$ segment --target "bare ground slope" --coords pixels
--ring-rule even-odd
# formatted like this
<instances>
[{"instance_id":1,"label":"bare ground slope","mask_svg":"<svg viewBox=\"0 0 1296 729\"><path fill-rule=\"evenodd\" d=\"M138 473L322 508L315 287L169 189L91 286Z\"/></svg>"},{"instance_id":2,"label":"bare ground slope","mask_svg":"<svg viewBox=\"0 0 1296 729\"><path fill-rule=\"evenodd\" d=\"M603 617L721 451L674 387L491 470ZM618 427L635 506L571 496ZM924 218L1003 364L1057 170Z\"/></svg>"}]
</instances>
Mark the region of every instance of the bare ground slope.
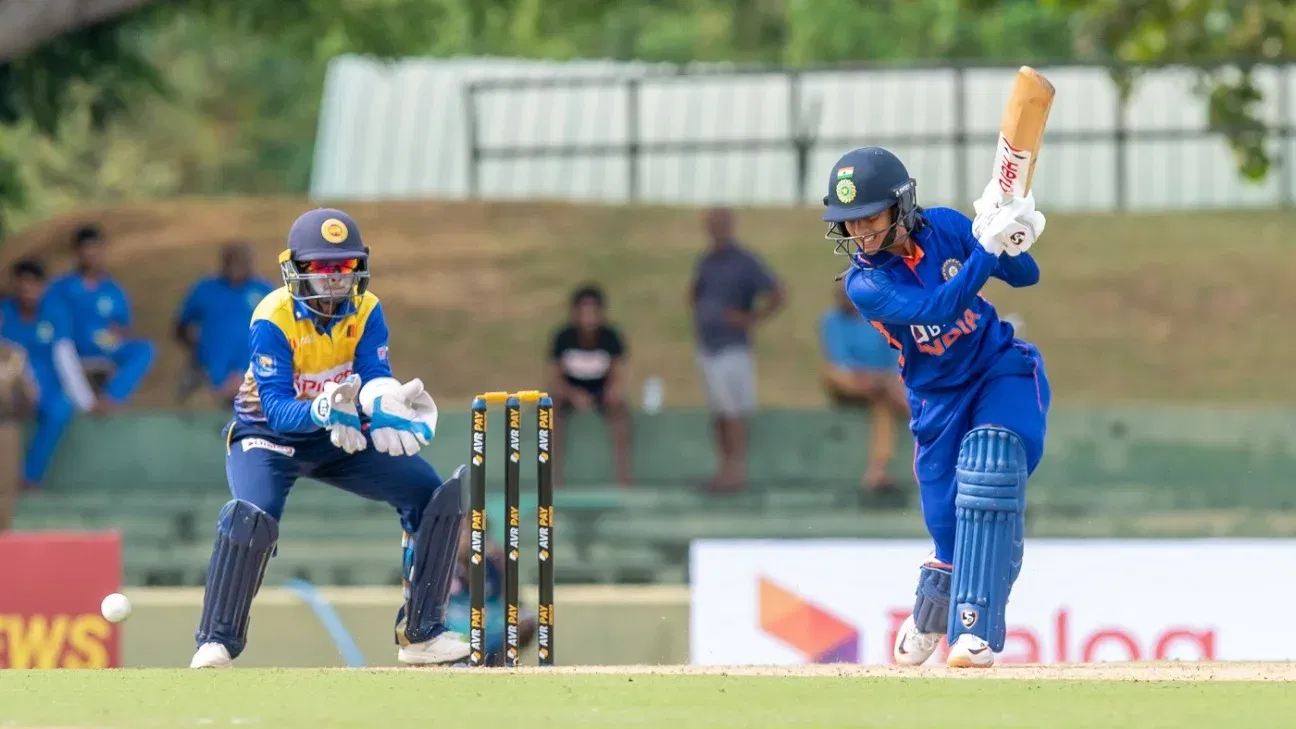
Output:
<instances>
[{"instance_id":1,"label":"bare ground slope","mask_svg":"<svg viewBox=\"0 0 1296 729\"><path fill-rule=\"evenodd\" d=\"M597 280L610 291L612 316L628 336L635 382L653 372L665 378L669 405L699 404L684 292L693 261L703 246L696 210L686 208L415 202L348 204L373 252L374 290L385 302L394 333L393 357L400 374L423 376L446 408L482 390L538 387L545 342L564 311L566 294L580 280ZM1296 379L1289 376L1295 346L1286 332L1289 313L1296 310L1296 266L1289 261L1296 236L1296 212L1232 214L1051 216L1047 234L1034 250L1044 271L1041 286L1015 291L993 281L986 294L1004 311L1024 315L1027 335L1044 351L1058 402L1105 400L1163 400L1213 402L1296 402ZM58 219L6 239L0 261L37 251L61 269L67 262L66 239L76 221L98 219L111 237L112 269L133 295L140 331L166 343L171 318L188 284L214 266L218 243L242 237L254 245L263 275L279 280L275 262L289 224L311 204L303 200L231 199L128 205ZM795 407L821 404L815 319L830 300L832 280L845 263L832 255L815 208L740 210L740 235L788 281L790 307L759 334L759 370L764 404ZM166 406L181 359L168 342L141 402Z\"/></svg>"}]
</instances>

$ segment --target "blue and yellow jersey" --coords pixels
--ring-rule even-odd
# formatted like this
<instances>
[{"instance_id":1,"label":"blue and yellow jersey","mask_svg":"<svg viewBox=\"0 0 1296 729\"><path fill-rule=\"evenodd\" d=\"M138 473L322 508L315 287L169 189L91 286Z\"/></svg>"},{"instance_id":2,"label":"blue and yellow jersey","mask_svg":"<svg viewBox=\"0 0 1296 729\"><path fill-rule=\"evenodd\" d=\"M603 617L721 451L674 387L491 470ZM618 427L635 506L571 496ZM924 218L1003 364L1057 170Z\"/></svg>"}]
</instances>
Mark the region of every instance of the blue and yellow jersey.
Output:
<instances>
[{"instance_id":1,"label":"blue and yellow jersey","mask_svg":"<svg viewBox=\"0 0 1296 729\"><path fill-rule=\"evenodd\" d=\"M379 299L366 291L357 304L349 303L327 324L293 299L285 286L269 293L256 308L252 316L249 335L250 363L234 405L235 421L230 437L236 439L249 435L273 436L279 442L320 438L326 431L315 424L310 415L311 402L328 382L340 382L353 373L358 374L362 383L384 377L392 377L388 356L388 329Z\"/></svg>"},{"instance_id":2,"label":"blue and yellow jersey","mask_svg":"<svg viewBox=\"0 0 1296 729\"><path fill-rule=\"evenodd\" d=\"M870 256L845 276L846 292L862 316L871 321L893 347L900 351L901 374L909 391L926 397L967 386L991 371L1033 373L1033 366L1010 324L999 319L996 309L979 291L991 276L1019 288L1037 283L1041 272L1028 252L1014 257L989 254L978 242L972 232L972 221L960 211L937 207L923 211L928 223L913 235L913 254L905 258L887 252Z\"/></svg>"}]
</instances>

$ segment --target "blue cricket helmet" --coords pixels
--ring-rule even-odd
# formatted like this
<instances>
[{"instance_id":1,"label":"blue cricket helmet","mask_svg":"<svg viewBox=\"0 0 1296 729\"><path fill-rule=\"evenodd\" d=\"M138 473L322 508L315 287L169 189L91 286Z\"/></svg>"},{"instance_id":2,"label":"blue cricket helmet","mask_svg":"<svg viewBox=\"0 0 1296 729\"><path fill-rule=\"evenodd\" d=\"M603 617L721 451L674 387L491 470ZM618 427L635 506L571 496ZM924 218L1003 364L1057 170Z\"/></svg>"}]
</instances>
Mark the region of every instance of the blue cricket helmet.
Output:
<instances>
[{"instance_id":1,"label":"blue cricket helmet","mask_svg":"<svg viewBox=\"0 0 1296 729\"><path fill-rule=\"evenodd\" d=\"M347 298L357 302L369 285L368 247L364 245L358 225L347 213L337 209L319 208L307 212L298 217L289 230L287 249L280 254L279 261L284 282L294 299L303 303L308 310L328 318ZM338 264L334 270L326 272L314 272L310 270L313 264ZM320 302L330 302L330 311L323 311L315 305Z\"/></svg>"},{"instance_id":2,"label":"blue cricket helmet","mask_svg":"<svg viewBox=\"0 0 1296 729\"><path fill-rule=\"evenodd\" d=\"M882 147L863 147L849 152L842 156L834 166L828 180L828 193L824 199L825 210L821 219L830 224L825 237L836 242L836 251L853 257L863 254L858 239L847 232L845 222L870 218L888 209L893 209L891 225L882 244L882 251L897 244L897 225L903 225L907 233L915 232L922 224L921 210L916 202L916 183L898 157Z\"/></svg>"}]
</instances>

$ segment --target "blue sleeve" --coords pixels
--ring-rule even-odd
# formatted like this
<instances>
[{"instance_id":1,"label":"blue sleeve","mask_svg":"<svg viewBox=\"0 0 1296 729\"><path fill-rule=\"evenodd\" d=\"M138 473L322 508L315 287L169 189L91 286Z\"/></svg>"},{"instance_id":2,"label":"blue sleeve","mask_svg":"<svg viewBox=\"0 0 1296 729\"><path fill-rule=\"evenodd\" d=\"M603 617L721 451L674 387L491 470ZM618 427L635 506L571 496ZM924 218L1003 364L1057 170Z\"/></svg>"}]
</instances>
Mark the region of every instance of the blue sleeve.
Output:
<instances>
[{"instance_id":1,"label":"blue sleeve","mask_svg":"<svg viewBox=\"0 0 1296 729\"><path fill-rule=\"evenodd\" d=\"M53 341L72 340L74 335L70 311L63 301L59 299L51 299L46 304L46 317L53 327Z\"/></svg>"},{"instance_id":2,"label":"blue sleeve","mask_svg":"<svg viewBox=\"0 0 1296 729\"><path fill-rule=\"evenodd\" d=\"M293 380L294 369L293 354L290 343L282 331L269 320L257 320L252 322L249 334L249 348L251 352L251 369L259 392L263 413L270 428L280 433L306 433L320 430L311 417L311 401L297 400Z\"/></svg>"},{"instance_id":3,"label":"blue sleeve","mask_svg":"<svg viewBox=\"0 0 1296 729\"><path fill-rule=\"evenodd\" d=\"M114 293L118 305L114 307L114 315L112 322L126 328L130 328L132 325L131 304L125 292L120 286L114 285Z\"/></svg>"},{"instance_id":4,"label":"blue sleeve","mask_svg":"<svg viewBox=\"0 0 1296 729\"><path fill-rule=\"evenodd\" d=\"M362 384L378 378L393 377L388 356L388 345L389 333L381 304L377 304L366 320L364 329L358 341L353 361L355 372L360 376Z\"/></svg>"},{"instance_id":5,"label":"blue sleeve","mask_svg":"<svg viewBox=\"0 0 1296 729\"><path fill-rule=\"evenodd\" d=\"M851 359L846 340L842 333L839 319L828 312L822 316L820 322L820 340L824 357L830 364L840 367L850 367Z\"/></svg>"},{"instance_id":6,"label":"blue sleeve","mask_svg":"<svg viewBox=\"0 0 1296 729\"><path fill-rule=\"evenodd\" d=\"M1040 281L1040 269L1029 253L1024 252L1014 257L1002 253L998 258L998 266L993 276L1016 288L1032 286Z\"/></svg>"},{"instance_id":7,"label":"blue sleeve","mask_svg":"<svg viewBox=\"0 0 1296 729\"><path fill-rule=\"evenodd\" d=\"M943 326L953 323L974 301L980 290L997 268L997 258L978 246L969 257L960 271L949 280L934 289L897 289L886 272L878 269L855 269L848 276L846 282L848 296L865 317L873 321L897 325L934 325Z\"/></svg>"},{"instance_id":8,"label":"blue sleeve","mask_svg":"<svg viewBox=\"0 0 1296 729\"><path fill-rule=\"evenodd\" d=\"M178 323L182 326L197 323L201 316L201 304L203 296L207 290L204 282L198 282L190 291L184 300L177 316Z\"/></svg>"},{"instance_id":9,"label":"blue sleeve","mask_svg":"<svg viewBox=\"0 0 1296 729\"><path fill-rule=\"evenodd\" d=\"M59 277L51 282L48 286L45 293L44 298L50 301L56 301L70 319L72 315L72 309L66 289L68 279L65 277Z\"/></svg>"}]
</instances>

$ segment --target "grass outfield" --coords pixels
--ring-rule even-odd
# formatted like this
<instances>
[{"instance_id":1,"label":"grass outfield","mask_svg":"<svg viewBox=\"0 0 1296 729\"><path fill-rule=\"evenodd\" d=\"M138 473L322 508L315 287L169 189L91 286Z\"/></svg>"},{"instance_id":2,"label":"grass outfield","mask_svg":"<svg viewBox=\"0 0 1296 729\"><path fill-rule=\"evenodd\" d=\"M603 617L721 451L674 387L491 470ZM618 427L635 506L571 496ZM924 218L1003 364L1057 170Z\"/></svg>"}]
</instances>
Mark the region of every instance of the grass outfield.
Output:
<instances>
[{"instance_id":1,"label":"grass outfield","mask_svg":"<svg viewBox=\"0 0 1296 729\"><path fill-rule=\"evenodd\" d=\"M241 726L292 729L351 727L451 726L709 728L875 727L885 729L949 726L964 729L1148 729L1189 727L1247 729L1290 726L1296 709L1296 668L1291 664L1108 664L1070 667L1010 667L952 674L942 669L903 670L881 667L702 668L698 667L520 669L516 672L453 670L246 669L204 672L183 670L0 671L0 727L15 729Z\"/></svg>"}]
</instances>

